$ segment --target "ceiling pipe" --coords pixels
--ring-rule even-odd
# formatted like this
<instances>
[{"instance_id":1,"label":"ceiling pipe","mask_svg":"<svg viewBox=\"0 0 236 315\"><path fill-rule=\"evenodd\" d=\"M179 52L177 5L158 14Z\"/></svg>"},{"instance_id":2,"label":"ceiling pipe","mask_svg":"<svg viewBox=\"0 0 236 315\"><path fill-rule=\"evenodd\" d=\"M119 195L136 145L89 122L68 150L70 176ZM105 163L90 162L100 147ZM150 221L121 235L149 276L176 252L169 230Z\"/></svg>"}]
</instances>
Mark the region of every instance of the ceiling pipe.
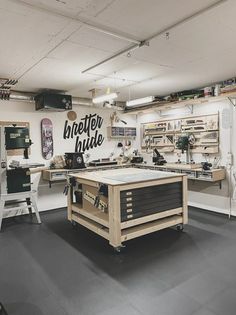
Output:
<instances>
[{"instance_id":1,"label":"ceiling pipe","mask_svg":"<svg viewBox=\"0 0 236 315\"><path fill-rule=\"evenodd\" d=\"M30 102L34 102L34 95L35 97L36 93L25 92L11 91L10 96L10 100L19 101Z\"/></svg>"},{"instance_id":2,"label":"ceiling pipe","mask_svg":"<svg viewBox=\"0 0 236 315\"><path fill-rule=\"evenodd\" d=\"M15 91L11 91L10 98L10 100L17 101L28 102L30 103L35 102L34 97L39 93L25 92ZM102 105L97 105L93 104L92 99L88 98L76 97L72 97L72 104L75 105L82 106L86 106L96 108L103 108ZM124 110L125 106L125 102L116 101L116 106L112 106L111 109L116 110ZM106 109L105 106L104 109Z\"/></svg>"},{"instance_id":3,"label":"ceiling pipe","mask_svg":"<svg viewBox=\"0 0 236 315\"><path fill-rule=\"evenodd\" d=\"M139 48L145 45L149 47L149 42L155 38L160 36L166 33L180 25L181 25L204 13L215 8L229 0L220 0L216 2L192 14L184 18L169 26L164 28L158 32L149 37L144 40L139 42L139 44L135 44L113 55L86 69L81 72L85 73L107 62L127 53Z\"/></svg>"}]
</instances>

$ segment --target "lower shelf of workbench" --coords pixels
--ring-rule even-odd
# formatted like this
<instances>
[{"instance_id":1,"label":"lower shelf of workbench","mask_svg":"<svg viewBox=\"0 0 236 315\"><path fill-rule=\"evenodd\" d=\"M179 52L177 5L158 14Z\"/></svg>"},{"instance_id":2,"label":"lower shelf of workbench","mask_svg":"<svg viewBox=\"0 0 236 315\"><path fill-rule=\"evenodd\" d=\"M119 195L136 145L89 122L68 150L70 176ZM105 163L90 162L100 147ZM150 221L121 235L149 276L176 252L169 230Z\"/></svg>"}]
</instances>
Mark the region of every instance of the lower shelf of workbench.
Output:
<instances>
[{"instance_id":1,"label":"lower shelf of workbench","mask_svg":"<svg viewBox=\"0 0 236 315\"><path fill-rule=\"evenodd\" d=\"M109 229L102 225L84 216L77 213L72 212L72 216L71 217L73 223L73 221L78 223L90 230L101 236L106 239L109 240Z\"/></svg>"},{"instance_id":2,"label":"lower shelf of workbench","mask_svg":"<svg viewBox=\"0 0 236 315\"><path fill-rule=\"evenodd\" d=\"M109 227L109 218L108 213L106 213L98 209L94 209L86 210L82 208L82 205L76 204L72 204L72 212L79 214L95 222L96 223L103 225L105 227Z\"/></svg>"},{"instance_id":3,"label":"lower shelf of workbench","mask_svg":"<svg viewBox=\"0 0 236 315\"><path fill-rule=\"evenodd\" d=\"M175 226L179 224L183 224L183 219L181 215L176 215L168 217L167 217L150 222L135 226L122 230L121 237L121 241L123 242L134 238L164 229L170 227Z\"/></svg>"},{"instance_id":4,"label":"lower shelf of workbench","mask_svg":"<svg viewBox=\"0 0 236 315\"><path fill-rule=\"evenodd\" d=\"M178 225L184 223L182 214L183 214L182 208L179 208L161 212L120 223L121 243L137 237L147 234L170 227ZM72 213L71 220L76 222L87 228L97 234L110 241L109 226L109 215L98 210L95 214L95 211L88 211L79 207L76 205L72 205Z\"/></svg>"}]
</instances>

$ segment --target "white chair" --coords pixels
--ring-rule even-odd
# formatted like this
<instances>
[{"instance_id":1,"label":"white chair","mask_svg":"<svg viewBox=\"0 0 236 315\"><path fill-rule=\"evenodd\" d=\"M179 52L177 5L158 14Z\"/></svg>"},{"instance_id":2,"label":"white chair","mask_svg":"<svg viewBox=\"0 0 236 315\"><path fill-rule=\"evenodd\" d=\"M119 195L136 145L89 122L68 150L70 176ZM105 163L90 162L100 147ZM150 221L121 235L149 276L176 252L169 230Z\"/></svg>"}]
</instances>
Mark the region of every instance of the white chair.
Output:
<instances>
[{"instance_id":1,"label":"white chair","mask_svg":"<svg viewBox=\"0 0 236 315\"><path fill-rule=\"evenodd\" d=\"M32 190L23 192L7 194L1 194L0 197L0 230L1 232L1 228L3 216L4 212L16 211L17 212L19 210L28 209L30 214L32 215L32 208L34 209L38 225L39 224L41 224L41 221L37 205L37 193L39 181L41 176L41 172L33 174L32 179L33 179Z\"/></svg>"}]
</instances>

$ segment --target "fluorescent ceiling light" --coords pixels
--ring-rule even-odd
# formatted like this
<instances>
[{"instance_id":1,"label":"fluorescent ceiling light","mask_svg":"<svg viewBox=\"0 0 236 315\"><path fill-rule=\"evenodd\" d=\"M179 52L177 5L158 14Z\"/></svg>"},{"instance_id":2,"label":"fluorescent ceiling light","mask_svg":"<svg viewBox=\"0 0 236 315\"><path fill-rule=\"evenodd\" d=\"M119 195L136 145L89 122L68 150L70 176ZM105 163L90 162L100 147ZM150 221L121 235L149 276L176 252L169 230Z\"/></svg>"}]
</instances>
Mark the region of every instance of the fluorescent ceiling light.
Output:
<instances>
[{"instance_id":1,"label":"fluorescent ceiling light","mask_svg":"<svg viewBox=\"0 0 236 315\"><path fill-rule=\"evenodd\" d=\"M150 96L142 98L131 100L126 102L126 105L127 107L132 106L144 104L146 104L154 101L155 97L153 96Z\"/></svg>"},{"instance_id":2,"label":"fluorescent ceiling light","mask_svg":"<svg viewBox=\"0 0 236 315\"><path fill-rule=\"evenodd\" d=\"M103 102L112 100L118 97L118 94L116 93L109 93L111 94L106 94L93 98L92 100L94 104L102 103Z\"/></svg>"}]
</instances>

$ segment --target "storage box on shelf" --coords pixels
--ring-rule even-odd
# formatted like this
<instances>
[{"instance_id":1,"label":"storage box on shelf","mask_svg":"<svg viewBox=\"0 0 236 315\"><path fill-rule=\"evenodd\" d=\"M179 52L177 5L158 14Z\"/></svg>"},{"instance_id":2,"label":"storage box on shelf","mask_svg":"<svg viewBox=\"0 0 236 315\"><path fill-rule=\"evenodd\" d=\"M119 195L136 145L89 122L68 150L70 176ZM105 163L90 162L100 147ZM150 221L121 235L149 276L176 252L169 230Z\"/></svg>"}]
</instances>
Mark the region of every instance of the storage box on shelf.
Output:
<instances>
[{"instance_id":1,"label":"storage box on shelf","mask_svg":"<svg viewBox=\"0 0 236 315\"><path fill-rule=\"evenodd\" d=\"M108 127L107 128L107 134L108 138L126 138L124 139L131 138L135 138L137 133L135 127L120 127L110 126Z\"/></svg>"}]
</instances>

